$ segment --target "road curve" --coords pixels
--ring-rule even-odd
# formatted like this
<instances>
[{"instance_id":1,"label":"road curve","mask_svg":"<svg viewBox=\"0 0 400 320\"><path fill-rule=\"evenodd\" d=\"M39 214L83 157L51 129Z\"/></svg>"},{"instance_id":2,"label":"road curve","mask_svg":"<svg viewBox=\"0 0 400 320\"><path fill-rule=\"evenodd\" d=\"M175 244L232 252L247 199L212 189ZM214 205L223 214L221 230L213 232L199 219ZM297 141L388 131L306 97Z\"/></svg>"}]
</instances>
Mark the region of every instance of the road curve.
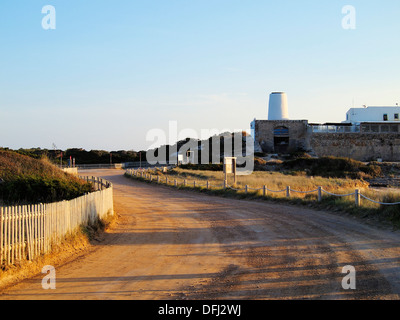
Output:
<instances>
[{"instance_id":1,"label":"road curve","mask_svg":"<svg viewBox=\"0 0 400 320\"><path fill-rule=\"evenodd\" d=\"M137 300L186 299L400 299L400 233L371 226L352 218L336 214L261 201L238 200L207 195L189 191L181 191L168 187L138 182L124 177L122 170L95 170L81 173L103 177L114 184L115 210L120 216L116 225L103 236L102 240L93 244L95 248L76 260L56 268L56 289L43 290L41 285L42 275L24 281L2 293L0 300L47 299L93 300L98 299L133 299ZM354 266L356 273L356 289L345 290L342 286L342 268L348 265Z\"/></svg>"}]
</instances>

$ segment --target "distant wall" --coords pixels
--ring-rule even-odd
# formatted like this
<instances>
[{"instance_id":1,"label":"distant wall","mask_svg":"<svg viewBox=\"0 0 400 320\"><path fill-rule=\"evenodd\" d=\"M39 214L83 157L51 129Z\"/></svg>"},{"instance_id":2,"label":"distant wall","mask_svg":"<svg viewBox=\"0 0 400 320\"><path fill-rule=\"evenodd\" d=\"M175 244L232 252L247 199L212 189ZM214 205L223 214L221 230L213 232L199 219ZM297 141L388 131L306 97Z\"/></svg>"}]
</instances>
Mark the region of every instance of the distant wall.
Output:
<instances>
[{"instance_id":1,"label":"distant wall","mask_svg":"<svg viewBox=\"0 0 400 320\"><path fill-rule=\"evenodd\" d=\"M380 158L384 161L400 161L400 133L313 133L310 137L310 146L311 148L317 156L326 156L349 157L356 160L363 161L375 161Z\"/></svg>"},{"instance_id":2,"label":"distant wall","mask_svg":"<svg viewBox=\"0 0 400 320\"><path fill-rule=\"evenodd\" d=\"M368 130L361 125L361 132L310 132L307 120L291 120L287 121L283 120L276 121L260 120L256 120L253 122L255 139L264 153L279 153L277 149L275 129L281 127L288 128L288 143L287 152L306 151L316 156L326 156L347 157L361 161L374 161L381 159L384 161L400 161L400 132L399 128L392 128L384 123L377 126L376 130Z\"/></svg>"}]
</instances>

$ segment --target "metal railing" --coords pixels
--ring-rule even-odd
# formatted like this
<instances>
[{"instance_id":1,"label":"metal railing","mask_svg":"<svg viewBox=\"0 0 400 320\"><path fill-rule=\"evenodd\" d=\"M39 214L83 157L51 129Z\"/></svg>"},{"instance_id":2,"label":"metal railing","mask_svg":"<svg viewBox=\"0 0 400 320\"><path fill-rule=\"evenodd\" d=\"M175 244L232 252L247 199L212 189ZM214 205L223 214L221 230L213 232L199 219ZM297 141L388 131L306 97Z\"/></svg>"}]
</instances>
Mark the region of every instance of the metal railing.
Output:
<instances>
[{"instance_id":1,"label":"metal railing","mask_svg":"<svg viewBox=\"0 0 400 320\"><path fill-rule=\"evenodd\" d=\"M341 126L339 125L309 125L308 127L308 131L312 133L359 133L360 131L360 126L358 125L347 126L345 125Z\"/></svg>"}]
</instances>

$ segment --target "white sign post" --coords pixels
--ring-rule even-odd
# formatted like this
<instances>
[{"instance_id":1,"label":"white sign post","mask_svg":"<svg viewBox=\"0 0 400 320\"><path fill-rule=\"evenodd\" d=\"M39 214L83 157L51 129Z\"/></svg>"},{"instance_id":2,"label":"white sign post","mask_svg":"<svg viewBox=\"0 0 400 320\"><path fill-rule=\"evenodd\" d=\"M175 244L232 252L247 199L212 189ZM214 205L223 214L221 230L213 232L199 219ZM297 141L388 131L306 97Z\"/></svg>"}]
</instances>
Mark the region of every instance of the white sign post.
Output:
<instances>
[{"instance_id":1,"label":"white sign post","mask_svg":"<svg viewBox=\"0 0 400 320\"><path fill-rule=\"evenodd\" d=\"M234 174L234 183L236 183L236 162L237 158L235 157L224 157L224 163L223 167L225 176L225 181L227 182L228 173L229 174Z\"/></svg>"},{"instance_id":2,"label":"white sign post","mask_svg":"<svg viewBox=\"0 0 400 320\"><path fill-rule=\"evenodd\" d=\"M178 166L182 164L184 159L183 160L183 155L182 154L178 154L177 159L177 164Z\"/></svg>"}]
</instances>

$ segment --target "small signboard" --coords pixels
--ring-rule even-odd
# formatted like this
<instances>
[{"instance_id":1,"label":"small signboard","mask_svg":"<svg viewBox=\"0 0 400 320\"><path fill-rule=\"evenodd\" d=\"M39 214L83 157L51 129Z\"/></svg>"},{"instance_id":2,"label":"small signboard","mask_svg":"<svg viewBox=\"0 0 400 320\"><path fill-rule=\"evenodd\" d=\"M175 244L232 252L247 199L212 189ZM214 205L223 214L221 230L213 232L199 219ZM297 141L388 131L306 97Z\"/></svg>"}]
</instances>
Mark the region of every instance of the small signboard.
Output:
<instances>
[{"instance_id":1,"label":"small signboard","mask_svg":"<svg viewBox=\"0 0 400 320\"><path fill-rule=\"evenodd\" d=\"M184 159L182 154L178 154L177 159L177 164L178 166L182 164L183 164Z\"/></svg>"},{"instance_id":2,"label":"small signboard","mask_svg":"<svg viewBox=\"0 0 400 320\"><path fill-rule=\"evenodd\" d=\"M227 180L227 175L230 174L234 174L234 183L236 183L236 162L237 158L235 157L224 157L224 163L223 167L225 176L225 180Z\"/></svg>"}]
</instances>

